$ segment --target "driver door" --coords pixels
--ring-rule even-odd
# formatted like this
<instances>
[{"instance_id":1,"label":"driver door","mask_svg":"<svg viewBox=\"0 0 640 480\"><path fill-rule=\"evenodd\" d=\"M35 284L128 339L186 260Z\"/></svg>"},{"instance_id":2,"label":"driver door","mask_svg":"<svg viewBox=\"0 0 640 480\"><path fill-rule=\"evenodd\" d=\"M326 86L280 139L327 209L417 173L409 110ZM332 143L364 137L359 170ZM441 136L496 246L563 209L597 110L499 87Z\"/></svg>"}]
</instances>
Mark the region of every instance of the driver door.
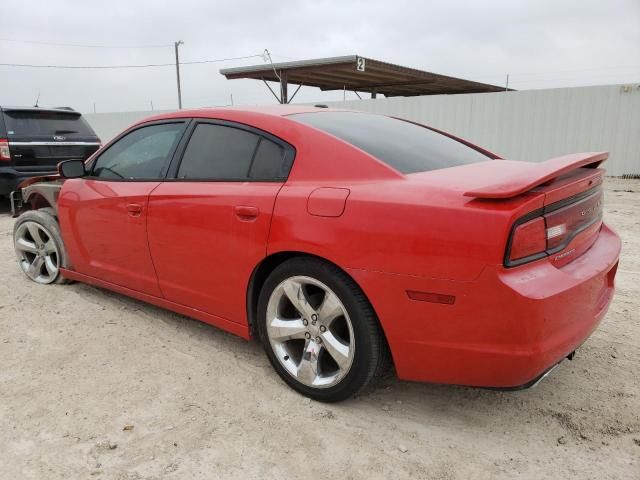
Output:
<instances>
[{"instance_id":1,"label":"driver door","mask_svg":"<svg viewBox=\"0 0 640 480\"><path fill-rule=\"evenodd\" d=\"M164 179L169 163L182 136L187 122L183 120L146 124L127 132L104 149L92 163L88 177L65 180L58 202L58 213L63 236L73 270L83 274L150 295L162 297L150 254L147 237L147 216L149 195Z\"/></svg>"}]
</instances>

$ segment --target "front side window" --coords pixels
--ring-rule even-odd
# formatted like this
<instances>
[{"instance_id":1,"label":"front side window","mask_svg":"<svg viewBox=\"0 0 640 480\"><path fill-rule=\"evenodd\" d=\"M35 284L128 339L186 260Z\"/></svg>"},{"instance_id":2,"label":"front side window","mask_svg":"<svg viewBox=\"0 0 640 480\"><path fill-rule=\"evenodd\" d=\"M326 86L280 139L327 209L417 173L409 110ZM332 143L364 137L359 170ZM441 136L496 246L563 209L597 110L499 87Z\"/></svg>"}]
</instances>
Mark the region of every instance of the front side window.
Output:
<instances>
[{"instance_id":1,"label":"front side window","mask_svg":"<svg viewBox=\"0 0 640 480\"><path fill-rule=\"evenodd\" d=\"M224 181L235 181L258 180L269 181L285 179L289 172L290 162L286 160L284 148L272 141L260 135L245 130L223 125L202 123L197 125L189 141L176 176L181 179Z\"/></svg>"},{"instance_id":2,"label":"front side window","mask_svg":"<svg viewBox=\"0 0 640 480\"><path fill-rule=\"evenodd\" d=\"M120 139L99 156L93 168L92 176L104 179L150 180L164 178L163 169L166 165L181 136L185 124L181 122L146 126L133 131Z\"/></svg>"}]
</instances>

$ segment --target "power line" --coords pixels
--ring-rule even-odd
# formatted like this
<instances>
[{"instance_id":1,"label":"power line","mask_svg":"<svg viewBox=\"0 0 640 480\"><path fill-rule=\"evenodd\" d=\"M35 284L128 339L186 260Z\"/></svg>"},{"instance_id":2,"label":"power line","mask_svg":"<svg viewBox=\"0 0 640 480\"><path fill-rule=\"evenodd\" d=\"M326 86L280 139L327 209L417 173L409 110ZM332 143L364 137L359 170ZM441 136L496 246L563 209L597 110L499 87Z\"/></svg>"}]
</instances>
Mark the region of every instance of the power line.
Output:
<instances>
[{"instance_id":1,"label":"power line","mask_svg":"<svg viewBox=\"0 0 640 480\"><path fill-rule=\"evenodd\" d=\"M94 65L90 66L70 65L46 65L26 64L0 63L0 66L28 68L43 68L66 69L119 69L142 68L158 67L175 66L175 63L140 64L136 65ZM221 59L214 59L180 62L180 65L189 65L198 64L217 63L227 61L240 60L259 57L262 58L264 54L258 54L246 56L225 58Z\"/></svg>"},{"instance_id":2,"label":"power line","mask_svg":"<svg viewBox=\"0 0 640 480\"><path fill-rule=\"evenodd\" d=\"M174 46L171 44L147 45L139 45L135 46L127 45L91 45L85 44L63 43L46 42L42 41L28 40L4 38L0 38L0 41L7 42L31 44L41 45L58 46L70 47L87 48L121 49L134 49L157 48L164 48Z\"/></svg>"}]
</instances>

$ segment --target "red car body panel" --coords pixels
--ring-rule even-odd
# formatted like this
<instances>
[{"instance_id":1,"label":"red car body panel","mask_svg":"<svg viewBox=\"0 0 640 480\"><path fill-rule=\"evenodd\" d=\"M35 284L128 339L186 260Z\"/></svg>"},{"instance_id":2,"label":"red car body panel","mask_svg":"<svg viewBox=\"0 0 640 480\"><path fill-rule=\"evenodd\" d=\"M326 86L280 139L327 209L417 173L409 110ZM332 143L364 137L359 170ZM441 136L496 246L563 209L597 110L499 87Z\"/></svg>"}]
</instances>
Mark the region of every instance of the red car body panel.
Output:
<instances>
[{"instance_id":1,"label":"red car body panel","mask_svg":"<svg viewBox=\"0 0 640 480\"><path fill-rule=\"evenodd\" d=\"M265 257L273 208L277 194L281 187L281 183L205 182L191 183L165 182L150 194L148 223L149 244L163 297L178 304L187 305L207 313L216 315L230 321L247 325L246 310L246 291L249 279L254 269Z\"/></svg>"},{"instance_id":2,"label":"red car body panel","mask_svg":"<svg viewBox=\"0 0 640 480\"><path fill-rule=\"evenodd\" d=\"M148 201L150 194L161 182L132 182L100 181L89 179L68 179L64 184L58 200L58 215L62 234L73 266L76 271L150 295L162 296L149 250L147 235Z\"/></svg>"},{"instance_id":3,"label":"red car body panel","mask_svg":"<svg viewBox=\"0 0 640 480\"><path fill-rule=\"evenodd\" d=\"M295 252L321 257L341 267L361 287L375 309L391 350L398 376L403 379L495 387L512 387L528 383L580 346L601 320L610 302L620 247L619 237L600 221L576 235L562 252L511 268L505 267L505 252L514 225L520 218L601 185L603 170L594 168L607 154L581 154L538 164L498 160L405 175L363 151L335 137L286 117L290 114L317 111L312 107L267 108L182 111L150 118L144 122L173 118L209 118L235 122L264 130L293 146L297 154L286 182L107 182L88 179L66 180L58 204L60 224L72 267L63 271L64 276L114 290L215 325L248 339L250 334L247 296L253 272L267 256Z\"/></svg>"},{"instance_id":4,"label":"red car body panel","mask_svg":"<svg viewBox=\"0 0 640 480\"><path fill-rule=\"evenodd\" d=\"M351 269L347 270L368 294L380 318L395 320L384 324L398 374L403 379L482 386L512 387L526 384L579 347L601 321L612 297L620 240L606 225L593 247L582 258L559 270L545 260L514 269L506 269L499 265L486 266L478 277L471 281L454 281L413 276L405 276ZM406 290L445 293L456 297L453 305L415 301L408 298Z\"/></svg>"}]
</instances>

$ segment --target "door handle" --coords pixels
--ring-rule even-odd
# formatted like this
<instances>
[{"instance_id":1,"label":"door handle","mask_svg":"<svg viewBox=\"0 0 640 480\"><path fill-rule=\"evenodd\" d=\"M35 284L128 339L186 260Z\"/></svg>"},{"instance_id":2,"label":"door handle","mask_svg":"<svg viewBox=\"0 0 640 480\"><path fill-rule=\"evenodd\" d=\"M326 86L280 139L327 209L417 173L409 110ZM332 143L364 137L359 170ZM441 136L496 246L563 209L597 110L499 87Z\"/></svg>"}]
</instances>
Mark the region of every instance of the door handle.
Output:
<instances>
[{"instance_id":1,"label":"door handle","mask_svg":"<svg viewBox=\"0 0 640 480\"><path fill-rule=\"evenodd\" d=\"M138 204L128 204L127 206L127 210L130 216L132 216L136 217L141 215L142 211L142 205Z\"/></svg>"},{"instance_id":2,"label":"door handle","mask_svg":"<svg viewBox=\"0 0 640 480\"><path fill-rule=\"evenodd\" d=\"M259 208L252 206L235 206L234 211L237 218L242 221L252 221L256 219L259 214Z\"/></svg>"}]
</instances>

